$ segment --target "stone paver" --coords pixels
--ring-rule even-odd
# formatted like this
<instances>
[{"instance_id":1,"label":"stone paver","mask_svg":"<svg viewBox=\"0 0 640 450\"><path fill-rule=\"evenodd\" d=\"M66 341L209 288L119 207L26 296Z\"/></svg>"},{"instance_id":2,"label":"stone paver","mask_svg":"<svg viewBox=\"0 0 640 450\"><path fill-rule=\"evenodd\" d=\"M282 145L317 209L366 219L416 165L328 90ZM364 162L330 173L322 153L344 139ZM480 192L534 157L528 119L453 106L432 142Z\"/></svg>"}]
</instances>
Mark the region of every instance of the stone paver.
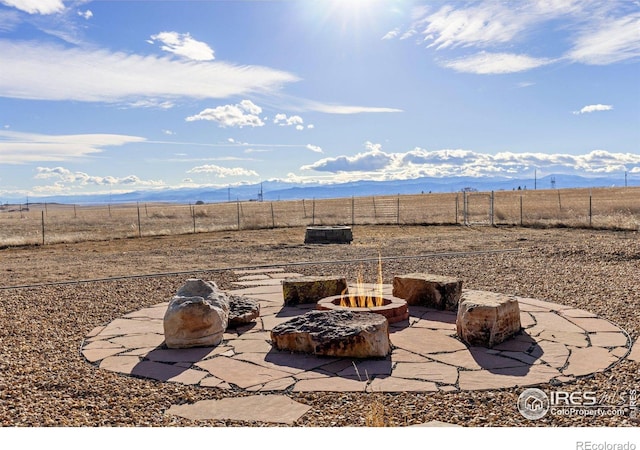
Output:
<instances>
[{"instance_id":1,"label":"stone paver","mask_svg":"<svg viewBox=\"0 0 640 450\"><path fill-rule=\"evenodd\" d=\"M310 406L296 402L285 396L271 395L255 395L246 397L226 398L218 400L203 400L193 404L173 405L167 410L166 414L178 416L193 420L205 420L209 419L256 421L268 423L279 423L291 425L309 410Z\"/></svg>"},{"instance_id":2,"label":"stone paver","mask_svg":"<svg viewBox=\"0 0 640 450\"><path fill-rule=\"evenodd\" d=\"M611 354L607 349L599 347L590 347L586 348L572 347L568 347L571 351L568 361L567 367L562 371L564 375L579 376L587 375L596 372L602 371L619 359Z\"/></svg>"},{"instance_id":3,"label":"stone paver","mask_svg":"<svg viewBox=\"0 0 640 450\"><path fill-rule=\"evenodd\" d=\"M624 333L620 332L602 332L598 333L594 333L589 335L592 346L607 347L616 347L625 346L628 344L627 337Z\"/></svg>"},{"instance_id":4,"label":"stone paver","mask_svg":"<svg viewBox=\"0 0 640 450\"><path fill-rule=\"evenodd\" d=\"M196 363L196 366L205 370L220 379L243 388L269 382L275 379L284 378L290 375L288 372L280 371L260 366L247 362L220 356L215 358Z\"/></svg>"},{"instance_id":5,"label":"stone paver","mask_svg":"<svg viewBox=\"0 0 640 450\"><path fill-rule=\"evenodd\" d=\"M429 381L417 380L388 376L390 377L376 378L374 379L367 388L367 392L435 392L439 390L435 382Z\"/></svg>"},{"instance_id":6,"label":"stone paver","mask_svg":"<svg viewBox=\"0 0 640 450\"><path fill-rule=\"evenodd\" d=\"M640 362L640 340L636 340L636 341L627 357L630 361Z\"/></svg>"},{"instance_id":7,"label":"stone paver","mask_svg":"<svg viewBox=\"0 0 640 450\"><path fill-rule=\"evenodd\" d=\"M398 362L393 373L394 377L431 381L446 384L453 385L457 382L458 376L458 369L453 366L437 362L415 363Z\"/></svg>"},{"instance_id":8,"label":"stone paver","mask_svg":"<svg viewBox=\"0 0 640 450\"><path fill-rule=\"evenodd\" d=\"M238 271L238 288L229 293L248 296L261 302L261 315L254 323L225 331L223 343L215 347L170 350L164 346L163 316L169 303L165 302L128 313L104 326L97 326L87 334L81 352L87 360L105 370L163 381L207 388L243 390L252 395L171 407L166 413L197 420L203 419L257 420L263 422L292 424L308 410L308 406L297 404L278 392L453 392L539 385L552 381L571 382L582 376L605 370L622 358L640 362L640 344L631 345L626 333L614 324L590 312L531 298L519 298L523 332L491 349L465 346L456 335L456 313L411 305L409 320L390 327L390 338L393 348L391 355L383 359L354 360L277 351L270 343L270 330L276 325L313 309L316 305L284 306L281 279L300 275L279 268ZM389 294L393 287L385 284L383 290Z\"/></svg>"}]
</instances>

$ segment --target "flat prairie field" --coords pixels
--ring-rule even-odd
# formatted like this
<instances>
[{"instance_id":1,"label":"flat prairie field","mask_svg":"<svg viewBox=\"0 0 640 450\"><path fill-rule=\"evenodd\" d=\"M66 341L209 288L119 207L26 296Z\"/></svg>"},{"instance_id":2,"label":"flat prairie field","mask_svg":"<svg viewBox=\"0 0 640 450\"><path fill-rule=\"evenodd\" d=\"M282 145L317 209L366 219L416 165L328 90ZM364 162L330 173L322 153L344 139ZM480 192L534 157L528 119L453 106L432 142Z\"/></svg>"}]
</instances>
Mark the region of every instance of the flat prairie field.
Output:
<instances>
[{"instance_id":1,"label":"flat prairie field","mask_svg":"<svg viewBox=\"0 0 640 450\"><path fill-rule=\"evenodd\" d=\"M272 426L264 423L226 420L190 420L164 413L171 405L257 394L231 389L207 388L126 376L104 370L86 360L79 351L88 332L133 311L169 300L186 279L195 277L215 281L222 289L236 289L237 270L268 266L306 275L342 275L352 282L360 271L367 282L375 282L379 257L385 283L391 283L394 276L418 271L461 278L464 288L492 291L539 299L586 310L625 329L633 343L640 337L640 234L637 230L608 230L577 228L524 228L519 226L407 225L354 225L352 244L304 245L305 225L268 229L223 230L183 234L3 247L0 251L0 426L10 427L193 426ZM420 424L434 420L465 426L560 426L605 427L639 426L631 416L572 416L548 415L534 423L520 415L516 407L521 388L506 388L493 390L444 392L281 392L295 401L311 407L294 425L298 427L363 426L372 423L394 427ZM638 388L640 364L636 345L635 358L626 356L603 372L579 378L562 388L569 392L593 391L599 395L622 393Z\"/></svg>"}]
</instances>

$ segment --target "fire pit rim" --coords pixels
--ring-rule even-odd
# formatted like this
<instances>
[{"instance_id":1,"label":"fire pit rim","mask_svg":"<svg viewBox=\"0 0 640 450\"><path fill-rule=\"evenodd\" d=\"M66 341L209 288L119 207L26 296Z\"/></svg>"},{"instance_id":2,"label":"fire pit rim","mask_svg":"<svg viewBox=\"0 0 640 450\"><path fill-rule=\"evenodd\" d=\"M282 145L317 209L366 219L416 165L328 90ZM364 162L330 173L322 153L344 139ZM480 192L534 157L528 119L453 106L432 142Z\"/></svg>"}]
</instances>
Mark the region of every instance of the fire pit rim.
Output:
<instances>
[{"instance_id":1,"label":"fire pit rim","mask_svg":"<svg viewBox=\"0 0 640 450\"><path fill-rule=\"evenodd\" d=\"M369 312L384 315L390 323L395 323L407 319L409 315L407 300L391 295L383 294L382 296L373 294L372 298L382 298L385 304L381 306L365 307L354 307L338 305L343 297L354 296L354 294L344 294L331 296L320 299L316 304L316 308L322 310L344 310L356 312Z\"/></svg>"}]
</instances>

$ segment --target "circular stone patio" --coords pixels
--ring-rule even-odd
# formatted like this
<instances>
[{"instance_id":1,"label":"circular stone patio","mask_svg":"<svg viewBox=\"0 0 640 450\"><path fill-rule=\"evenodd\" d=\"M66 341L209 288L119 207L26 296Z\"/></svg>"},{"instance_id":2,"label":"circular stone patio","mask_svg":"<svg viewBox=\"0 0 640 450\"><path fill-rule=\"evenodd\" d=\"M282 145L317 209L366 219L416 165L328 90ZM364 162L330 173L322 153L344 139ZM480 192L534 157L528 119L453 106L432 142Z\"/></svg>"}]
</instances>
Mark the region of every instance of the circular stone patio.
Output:
<instances>
[{"instance_id":1,"label":"circular stone patio","mask_svg":"<svg viewBox=\"0 0 640 450\"><path fill-rule=\"evenodd\" d=\"M169 301L130 313L90 332L84 340L81 350L85 358L102 369L127 375L183 384L261 392L359 391L364 392L418 392L484 390L570 382L579 377L603 371L615 364L630 352L631 342L626 332L614 324L587 311L535 299L518 297L523 333L492 348L468 347L456 338L456 313L409 306L410 319L390 325L390 337L393 348L392 354L384 359L358 360L317 356L279 351L271 347L269 331L276 325L311 309L316 305L283 306L281 279L299 276L276 268L235 272L241 278L236 284L239 288L228 293L245 295L259 301L262 311L254 323L227 331L221 344L215 347L184 349L168 349L164 346L163 319ZM385 285L384 294L391 294L392 286Z\"/></svg>"}]
</instances>

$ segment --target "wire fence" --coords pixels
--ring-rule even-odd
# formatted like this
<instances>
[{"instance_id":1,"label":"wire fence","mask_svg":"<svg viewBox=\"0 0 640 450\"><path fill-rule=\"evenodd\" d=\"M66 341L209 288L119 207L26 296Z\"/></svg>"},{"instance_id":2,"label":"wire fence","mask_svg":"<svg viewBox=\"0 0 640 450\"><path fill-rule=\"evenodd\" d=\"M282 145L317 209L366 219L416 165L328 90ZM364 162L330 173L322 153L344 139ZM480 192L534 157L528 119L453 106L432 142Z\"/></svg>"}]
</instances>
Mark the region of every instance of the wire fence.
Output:
<instances>
[{"instance_id":1,"label":"wire fence","mask_svg":"<svg viewBox=\"0 0 640 450\"><path fill-rule=\"evenodd\" d=\"M52 204L4 205L0 207L0 246L6 246L99 240L231 230L261 229L318 225L465 225L486 226L589 227L605 229L640 230L640 187L615 188L438 193L322 199L310 199L270 202L252 201L185 205L181 204L136 203L83 206L66 204Z\"/></svg>"}]
</instances>

